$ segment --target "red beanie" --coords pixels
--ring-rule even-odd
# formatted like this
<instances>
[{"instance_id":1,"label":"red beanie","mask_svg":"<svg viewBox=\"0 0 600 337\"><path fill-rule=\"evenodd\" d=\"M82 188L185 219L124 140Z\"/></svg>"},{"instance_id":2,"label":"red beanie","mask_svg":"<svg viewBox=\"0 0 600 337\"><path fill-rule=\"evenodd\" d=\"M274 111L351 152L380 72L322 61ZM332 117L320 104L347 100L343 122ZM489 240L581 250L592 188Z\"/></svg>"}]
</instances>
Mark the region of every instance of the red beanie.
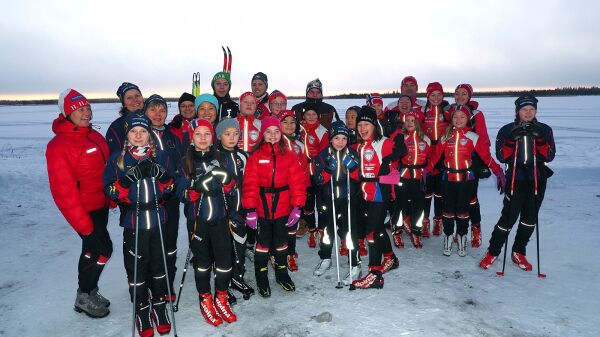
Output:
<instances>
[{"instance_id":1,"label":"red beanie","mask_svg":"<svg viewBox=\"0 0 600 337\"><path fill-rule=\"evenodd\" d=\"M407 76L402 80L401 85L403 85L407 83L413 83L417 88L417 92L418 90L418 84L416 78L413 76Z\"/></svg>"},{"instance_id":2,"label":"red beanie","mask_svg":"<svg viewBox=\"0 0 600 337\"><path fill-rule=\"evenodd\" d=\"M268 127L275 126L281 131L281 127L279 119L273 116L267 116L261 120L261 134L263 137Z\"/></svg>"},{"instance_id":3,"label":"red beanie","mask_svg":"<svg viewBox=\"0 0 600 337\"><path fill-rule=\"evenodd\" d=\"M284 110L278 113L277 117L280 122L284 120L286 117L290 116L294 118L295 121L296 117L295 114L293 110Z\"/></svg>"},{"instance_id":4,"label":"red beanie","mask_svg":"<svg viewBox=\"0 0 600 337\"><path fill-rule=\"evenodd\" d=\"M444 94L442 85L438 82L431 82L433 83L429 83L426 89L427 97L429 97L434 91L438 91L442 93L442 95Z\"/></svg>"},{"instance_id":5,"label":"red beanie","mask_svg":"<svg viewBox=\"0 0 600 337\"><path fill-rule=\"evenodd\" d=\"M467 118L471 118L472 113L471 109L468 105L464 104L466 105L459 105L453 106L449 112L452 117L457 111L461 111L465 113L467 117Z\"/></svg>"},{"instance_id":6,"label":"red beanie","mask_svg":"<svg viewBox=\"0 0 600 337\"><path fill-rule=\"evenodd\" d=\"M254 98L257 103L258 103L258 100L255 94L251 92L244 92L239 98L240 102L240 104L242 100L246 97L250 96Z\"/></svg>"},{"instance_id":7,"label":"red beanie","mask_svg":"<svg viewBox=\"0 0 600 337\"><path fill-rule=\"evenodd\" d=\"M423 113L416 109L411 109L411 110L403 114L404 115L402 119L405 120L406 117L409 116L413 116L417 122L418 121L419 123L423 123L425 117Z\"/></svg>"},{"instance_id":8,"label":"red beanie","mask_svg":"<svg viewBox=\"0 0 600 337\"><path fill-rule=\"evenodd\" d=\"M282 92L278 91L271 93L268 100L268 103L271 104L273 100L274 100L278 97L280 97L284 99L287 103L287 98Z\"/></svg>"},{"instance_id":9,"label":"red beanie","mask_svg":"<svg viewBox=\"0 0 600 337\"><path fill-rule=\"evenodd\" d=\"M215 136L215 134L213 126L208 120L204 119L197 118L197 119L192 120L191 124L192 134L193 136L193 133L198 127L203 126L207 127L210 131L213 136L213 140Z\"/></svg>"},{"instance_id":10,"label":"red beanie","mask_svg":"<svg viewBox=\"0 0 600 337\"><path fill-rule=\"evenodd\" d=\"M468 100L472 99L473 89L471 85L466 83L462 83L457 86L455 90L456 91L460 88L465 89L467 92L468 96Z\"/></svg>"},{"instance_id":11,"label":"red beanie","mask_svg":"<svg viewBox=\"0 0 600 337\"><path fill-rule=\"evenodd\" d=\"M64 117L68 117L72 112L78 109L86 106L90 106L89 101L81 94L77 91L69 88L64 91L59 95L58 104L61 113Z\"/></svg>"}]
</instances>

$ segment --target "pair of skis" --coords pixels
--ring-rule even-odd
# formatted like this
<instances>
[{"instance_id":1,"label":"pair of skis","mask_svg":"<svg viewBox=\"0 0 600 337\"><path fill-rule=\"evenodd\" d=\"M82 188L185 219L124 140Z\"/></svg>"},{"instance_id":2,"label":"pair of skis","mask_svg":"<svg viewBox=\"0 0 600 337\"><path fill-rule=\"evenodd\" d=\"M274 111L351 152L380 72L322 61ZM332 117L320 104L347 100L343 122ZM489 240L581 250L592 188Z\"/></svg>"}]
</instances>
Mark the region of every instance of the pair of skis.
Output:
<instances>
[{"instance_id":1,"label":"pair of skis","mask_svg":"<svg viewBox=\"0 0 600 337\"><path fill-rule=\"evenodd\" d=\"M223 70L221 71L231 74L232 60L232 54L228 46L226 48L222 46L223 54ZM197 97L201 94L200 87L200 72L193 73L192 88L192 95Z\"/></svg>"}]
</instances>

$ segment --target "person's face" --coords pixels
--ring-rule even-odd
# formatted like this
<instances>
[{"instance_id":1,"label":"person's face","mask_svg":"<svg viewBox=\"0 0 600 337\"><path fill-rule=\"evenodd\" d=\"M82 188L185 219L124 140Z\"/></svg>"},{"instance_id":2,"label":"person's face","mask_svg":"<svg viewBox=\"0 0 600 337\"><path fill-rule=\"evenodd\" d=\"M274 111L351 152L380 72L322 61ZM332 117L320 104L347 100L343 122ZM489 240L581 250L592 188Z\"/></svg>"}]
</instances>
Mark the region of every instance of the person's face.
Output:
<instances>
[{"instance_id":1,"label":"person's face","mask_svg":"<svg viewBox=\"0 0 600 337\"><path fill-rule=\"evenodd\" d=\"M279 112L284 111L287 107L287 101L282 97L278 96L269 103L269 107L272 116L277 116Z\"/></svg>"},{"instance_id":2,"label":"person's face","mask_svg":"<svg viewBox=\"0 0 600 337\"><path fill-rule=\"evenodd\" d=\"M212 124L214 124L215 120L216 120L217 112L216 108L212 103L208 102L203 102L199 105L198 109L197 114L198 112L198 118L207 120Z\"/></svg>"},{"instance_id":3,"label":"person's face","mask_svg":"<svg viewBox=\"0 0 600 337\"><path fill-rule=\"evenodd\" d=\"M331 141L331 143L333 147L336 151L339 151L345 148L347 144L347 137L344 135L336 135Z\"/></svg>"},{"instance_id":4,"label":"person's face","mask_svg":"<svg viewBox=\"0 0 600 337\"><path fill-rule=\"evenodd\" d=\"M149 141L150 135L147 130L143 127L139 126L135 126L128 132L127 137L128 141L131 145L138 146L144 146L148 145Z\"/></svg>"},{"instance_id":5,"label":"person's face","mask_svg":"<svg viewBox=\"0 0 600 337\"><path fill-rule=\"evenodd\" d=\"M454 96L456 105L457 104L462 105L466 104L469 100L469 98L467 90L463 88L458 88L455 92Z\"/></svg>"},{"instance_id":6,"label":"person's face","mask_svg":"<svg viewBox=\"0 0 600 337\"><path fill-rule=\"evenodd\" d=\"M417 92L417 87L415 83L411 82L406 82L405 84L401 85L401 94L405 94L411 96L415 96Z\"/></svg>"},{"instance_id":7,"label":"person's face","mask_svg":"<svg viewBox=\"0 0 600 337\"><path fill-rule=\"evenodd\" d=\"M222 134L220 138L221 143L225 149L232 150L237 144L239 140L240 133L239 132L236 128L227 128Z\"/></svg>"},{"instance_id":8,"label":"person's face","mask_svg":"<svg viewBox=\"0 0 600 337\"><path fill-rule=\"evenodd\" d=\"M304 119L307 124L313 124L317 122L318 120L318 116L315 110L309 110L304 113Z\"/></svg>"},{"instance_id":9,"label":"person's face","mask_svg":"<svg viewBox=\"0 0 600 337\"><path fill-rule=\"evenodd\" d=\"M212 134L209 128L205 126L198 126L194 131L192 140L196 151L208 151L212 143Z\"/></svg>"},{"instance_id":10,"label":"person's face","mask_svg":"<svg viewBox=\"0 0 600 337\"><path fill-rule=\"evenodd\" d=\"M308 98L314 99L318 99L322 98L322 93L319 89L315 88L311 88L313 89L310 89L306 96Z\"/></svg>"},{"instance_id":11,"label":"person's face","mask_svg":"<svg viewBox=\"0 0 600 337\"><path fill-rule=\"evenodd\" d=\"M179 107L181 116L185 119L187 120L191 120L195 118L194 103L195 102L189 101L184 101Z\"/></svg>"},{"instance_id":12,"label":"person's face","mask_svg":"<svg viewBox=\"0 0 600 337\"><path fill-rule=\"evenodd\" d=\"M401 113L405 113L411 110L412 104L411 100L407 97L404 96L400 98L398 105L399 110Z\"/></svg>"},{"instance_id":13,"label":"person's face","mask_svg":"<svg viewBox=\"0 0 600 337\"><path fill-rule=\"evenodd\" d=\"M265 142L269 143L274 144L280 141L281 137L281 133L280 129L276 126L271 126L266 129L266 130L264 134L264 138Z\"/></svg>"},{"instance_id":14,"label":"person's face","mask_svg":"<svg viewBox=\"0 0 600 337\"><path fill-rule=\"evenodd\" d=\"M229 91L230 87L230 86L229 82L225 79L221 78L221 79L216 80L214 86L215 93L220 97L222 97L226 96Z\"/></svg>"},{"instance_id":15,"label":"person's face","mask_svg":"<svg viewBox=\"0 0 600 337\"><path fill-rule=\"evenodd\" d=\"M294 117L290 116L287 116L281 121L282 131L285 135L291 135L295 133L296 127L296 123Z\"/></svg>"},{"instance_id":16,"label":"person's face","mask_svg":"<svg viewBox=\"0 0 600 337\"><path fill-rule=\"evenodd\" d=\"M452 117L452 123L455 128L460 129L464 128L467 124L468 119L467 116L464 112L459 110L454 113Z\"/></svg>"},{"instance_id":17,"label":"person's face","mask_svg":"<svg viewBox=\"0 0 600 337\"><path fill-rule=\"evenodd\" d=\"M406 130L411 131L417 130L416 129L416 120L414 116L406 116L405 119L405 126Z\"/></svg>"},{"instance_id":18,"label":"person's face","mask_svg":"<svg viewBox=\"0 0 600 337\"><path fill-rule=\"evenodd\" d=\"M241 114L245 116L249 116L253 115L256 111L257 107L257 102L255 98L251 96L245 96L240 102L240 110Z\"/></svg>"},{"instance_id":19,"label":"person's face","mask_svg":"<svg viewBox=\"0 0 600 337\"><path fill-rule=\"evenodd\" d=\"M372 107L376 112L376 115L379 116L380 116L383 111L383 108L382 104L376 103L377 104L373 104Z\"/></svg>"},{"instance_id":20,"label":"person's face","mask_svg":"<svg viewBox=\"0 0 600 337\"><path fill-rule=\"evenodd\" d=\"M143 108L144 99L140 91L136 89L130 89L125 92L123 100L124 101L124 105L128 111L134 111L139 110Z\"/></svg>"},{"instance_id":21,"label":"person's face","mask_svg":"<svg viewBox=\"0 0 600 337\"><path fill-rule=\"evenodd\" d=\"M69 117L72 123L79 127L87 127L89 126L92 119L92 111L90 106L89 105L77 109L70 114Z\"/></svg>"},{"instance_id":22,"label":"person's face","mask_svg":"<svg viewBox=\"0 0 600 337\"><path fill-rule=\"evenodd\" d=\"M429 102L430 102L432 106L439 106L442 104L443 98L443 94L439 91L434 91L428 96Z\"/></svg>"},{"instance_id":23,"label":"person's face","mask_svg":"<svg viewBox=\"0 0 600 337\"><path fill-rule=\"evenodd\" d=\"M153 105L147 108L146 113L146 115L150 120L153 126L158 127L160 127L164 125L167 116L167 112L166 107L162 104L156 104L158 105Z\"/></svg>"},{"instance_id":24,"label":"person's face","mask_svg":"<svg viewBox=\"0 0 600 337\"><path fill-rule=\"evenodd\" d=\"M361 138L362 139L366 140L372 138L374 134L375 130L375 126L369 122L363 121L362 121L358 123L358 133L360 134Z\"/></svg>"},{"instance_id":25,"label":"person's face","mask_svg":"<svg viewBox=\"0 0 600 337\"><path fill-rule=\"evenodd\" d=\"M257 79L251 82L251 86L252 92L257 96L255 97L259 97L261 96L266 92L267 88L266 84L262 81Z\"/></svg>"},{"instance_id":26,"label":"person's face","mask_svg":"<svg viewBox=\"0 0 600 337\"><path fill-rule=\"evenodd\" d=\"M355 110L351 109L346 112L346 118L345 116L346 122L346 126L350 129L355 129L356 127L356 123L357 113Z\"/></svg>"},{"instance_id":27,"label":"person's face","mask_svg":"<svg viewBox=\"0 0 600 337\"><path fill-rule=\"evenodd\" d=\"M535 118L537 110L533 106L529 105L526 106L521 108L518 113L520 121L530 122Z\"/></svg>"}]
</instances>

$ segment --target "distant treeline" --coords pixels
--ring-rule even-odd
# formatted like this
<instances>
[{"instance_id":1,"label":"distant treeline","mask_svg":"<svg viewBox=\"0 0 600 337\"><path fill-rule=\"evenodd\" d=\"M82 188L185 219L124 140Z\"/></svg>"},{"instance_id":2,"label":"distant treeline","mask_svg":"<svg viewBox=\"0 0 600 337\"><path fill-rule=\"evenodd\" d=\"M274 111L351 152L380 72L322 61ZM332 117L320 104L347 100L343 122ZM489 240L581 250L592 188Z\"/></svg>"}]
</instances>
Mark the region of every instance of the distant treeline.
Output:
<instances>
[{"instance_id":1,"label":"distant treeline","mask_svg":"<svg viewBox=\"0 0 600 337\"><path fill-rule=\"evenodd\" d=\"M553 89L533 90L511 91L500 91L474 92L473 96L480 97L517 97L524 94L529 93L539 97L558 96L581 96L600 95L600 87L593 86L591 87L566 87ZM58 99L46 99L42 100L0 100L0 105L37 105L56 104ZM325 96L325 99L364 99L367 93L349 93L339 95ZM100 98L96 99L90 99L90 103L117 103L120 101L116 98ZM399 98L399 91L393 91L380 94L384 98ZM164 98L170 102L178 102L178 97ZM288 96L289 99L304 99L304 96ZM417 97L425 97L425 93L418 93Z\"/></svg>"}]
</instances>

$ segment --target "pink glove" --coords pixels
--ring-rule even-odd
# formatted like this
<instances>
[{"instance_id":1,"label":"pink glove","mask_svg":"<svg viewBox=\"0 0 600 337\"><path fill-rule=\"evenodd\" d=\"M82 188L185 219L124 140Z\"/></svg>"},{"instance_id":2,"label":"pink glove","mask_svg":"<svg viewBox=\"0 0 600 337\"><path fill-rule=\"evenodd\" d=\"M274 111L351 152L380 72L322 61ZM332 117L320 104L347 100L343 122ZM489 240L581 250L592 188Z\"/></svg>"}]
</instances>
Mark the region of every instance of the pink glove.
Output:
<instances>
[{"instance_id":1,"label":"pink glove","mask_svg":"<svg viewBox=\"0 0 600 337\"><path fill-rule=\"evenodd\" d=\"M256 230L257 226L257 222L258 218L256 211L251 211L247 213L246 218L246 225L252 229Z\"/></svg>"},{"instance_id":2,"label":"pink glove","mask_svg":"<svg viewBox=\"0 0 600 337\"><path fill-rule=\"evenodd\" d=\"M295 207L289 215L287 223L288 227L292 227L296 225L297 224L299 220L301 215L301 211L300 207Z\"/></svg>"},{"instance_id":3,"label":"pink glove","mask_svg":"<svg viewBox=\"0 0 600 337\"><path fill-rule=\"evenodd\" d=\"M379 183L382 184L397 185L400 181L400 175L398 170L394 169L392 169L390 173L386 175L379 176Z\"/></svg>"}]
</instances>

